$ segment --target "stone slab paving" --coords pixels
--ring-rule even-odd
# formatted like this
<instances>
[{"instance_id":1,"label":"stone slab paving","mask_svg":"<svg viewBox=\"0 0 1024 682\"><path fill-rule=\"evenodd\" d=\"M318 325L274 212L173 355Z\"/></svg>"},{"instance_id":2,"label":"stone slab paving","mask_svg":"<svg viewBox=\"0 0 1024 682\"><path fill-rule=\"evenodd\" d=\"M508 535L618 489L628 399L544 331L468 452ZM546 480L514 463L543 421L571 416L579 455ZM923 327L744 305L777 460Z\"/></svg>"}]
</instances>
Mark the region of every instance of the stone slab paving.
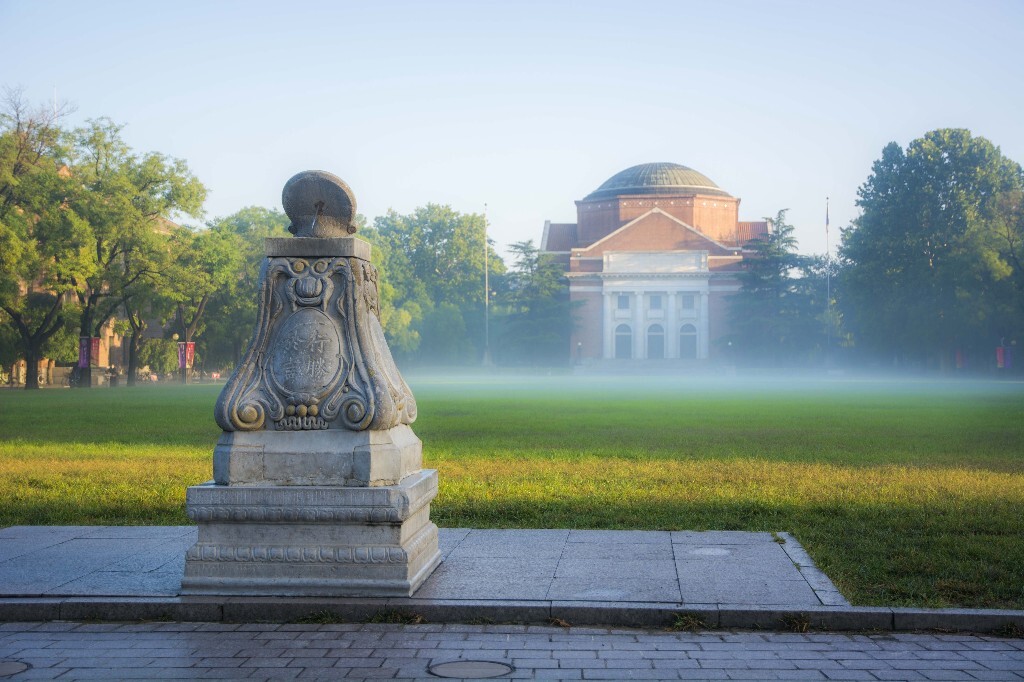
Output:
<instances>
[{"instance_id":1,"label":"stone slab paving","mask_svg":"<svg viewBox=\"0 0 1024 682\"><path fill-rule=\"evenodd\" d=\"M196 541L195 527L21 527L0 528L0 621L85 620L163 620L209 622L293 621L324 612L348 622L366 621L386 610L417 614L432 622L548 623L554 619L576 625L664 627L683 613L704 627L786 629L799 622L820 630L898 630L935 629L978 632L1024 631L1024 611L851 607L824 573L818 570L796 539L786 533L441 529L439 545L443 562L412 598L180 596L185 552Z\"/></svg>"},{"instance_id":2,"label":"stone slab paving","mask_svg":"<svg viewBox=\"0 0 1024 682\"><path fill-rule=\"evenodd\" d=\"M414 596L419 599L640 602L680 605L720 603L788 607L847 604L826 576L816 569L794 537L777 538L768 533L712 532L440 529L440 545L444 561ZM185 551L197 538L194 527L19 527L0 529L0 597L176 597L180 593Z\"/></svg>"},{"instance_id":3,"label":"stone slab paving","mask_svg":"<svg viewBox=\"0 0 1024 682\"><path fill-rule=\"evenodd\" d=\"M28 668L0 679L25 680L238 679L261 680L308 679L439 679L428 672L433 665L457 661L484 661L509 665L513 670L497 679L824 680L1024 680L1024 640L971 635L921 634L846 634L824 633L793 634L726 631L689 633L654 630L500 625L282 624L170 623L141 624L52 622L0 624L0 672Z\"/></svg>"}]
</instances>

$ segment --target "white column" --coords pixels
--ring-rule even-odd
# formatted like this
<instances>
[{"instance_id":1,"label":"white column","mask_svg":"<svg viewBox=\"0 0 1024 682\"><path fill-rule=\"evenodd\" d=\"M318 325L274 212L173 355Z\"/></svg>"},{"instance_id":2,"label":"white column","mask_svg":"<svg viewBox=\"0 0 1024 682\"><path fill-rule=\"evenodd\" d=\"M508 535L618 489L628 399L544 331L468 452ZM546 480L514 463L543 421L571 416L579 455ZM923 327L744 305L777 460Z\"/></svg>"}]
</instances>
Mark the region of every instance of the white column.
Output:
<instances>
[{"instance_id":1,"label":"white column","mask_svg":"<svg viewBox=\"0 0 1024 682\"><path fill-rule=\"evenodd\" d=\"M666 320L665 357L674 359L679 357L678 341L679 339L679 326L677 304L677 292L673 290L668 293L668 308L666 316Z\"/></svg>"},{"instance_id":2,"label":"white column","mask_svg":"<svg viewBox=\"0 0 1024 682\"><path fill-rule=\"evenodd\" d=\"M614 329L615 325L613 304L615 295L607 290L603 292L603 316L602 320L603 358L608 359L614 357Z\"/></svg>"},{"instance_id":3,"label":"white column","mask_svg":"<svg viewBox=\"0 0 1024 682\"><path fill-rule=\"evenodd\" d=\"M645 331L643 328L644 314L643 308L644 302L644 297L642 292L638 292L633 295L634 308L633 313L633 359L645 359L646 355L645 338L646 340Z\"/></svg>"},{"instance_id":4,"label":"white column","mask_svg":"<svg viewBox=\"0 0 1024 682\"><path fill-rule=\"evenodd\" d=\"M698 359L707 359L709 356L709 337L710 333L709 316L709 293L705 290L700 293L700 315L698 343Z\"/></svg>"}]
</instances>

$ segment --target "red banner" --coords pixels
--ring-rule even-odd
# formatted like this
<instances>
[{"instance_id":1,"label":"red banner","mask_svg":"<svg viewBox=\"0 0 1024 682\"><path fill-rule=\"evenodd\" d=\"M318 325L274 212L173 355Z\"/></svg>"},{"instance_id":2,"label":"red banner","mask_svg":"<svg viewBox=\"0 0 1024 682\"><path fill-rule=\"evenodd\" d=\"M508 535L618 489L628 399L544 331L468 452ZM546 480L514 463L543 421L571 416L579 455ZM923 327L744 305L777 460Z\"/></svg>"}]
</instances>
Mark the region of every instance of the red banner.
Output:
<instances>
[{"instance_id":1,"label":"red banner","mask_svg":"<svg viewBox=\"0 0 1024 682\"><path fill-rule=\"evenodd\" d=\"M195 351L195 342L178 342L178 365L179 369L190 369L193 367Z\"/></svg>"},{"instance_id":2,"label":"red banner","mask_svg":"<svg viewBox=\"0 0 1024 682\"><path fill-rule=\"evenodd\" d=\"M89 362L90 366L98 366L98 362L100 349L100 337L92 337L90 340L90 353Z\"/></svg>"}]
</instances>

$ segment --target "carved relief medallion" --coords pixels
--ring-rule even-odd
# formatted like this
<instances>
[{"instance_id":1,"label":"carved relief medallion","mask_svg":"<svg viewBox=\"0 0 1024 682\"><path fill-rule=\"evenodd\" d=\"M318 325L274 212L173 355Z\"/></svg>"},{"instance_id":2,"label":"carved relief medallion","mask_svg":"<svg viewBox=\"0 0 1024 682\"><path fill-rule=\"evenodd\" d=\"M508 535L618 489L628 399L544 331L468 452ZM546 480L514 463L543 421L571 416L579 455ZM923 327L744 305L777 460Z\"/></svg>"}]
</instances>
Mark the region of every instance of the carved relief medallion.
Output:
<instances>
[{"instance_id":1,"label":"carved relief medallion","mask_svg":"<svg viewBox=\"0 0 1024 682\"><path fill-rule=\"evenodd\" d=\"M277 421L276 426L281 430L327 429L327 422L319 415L320 403L335 387L342 377L344 362L340 337L336 326L326 314L314 308L303 308L294 313L281 327L271 346L270 368L269 375L274 386L288 401L284 418Z\"/></svg>"}]
</instances>

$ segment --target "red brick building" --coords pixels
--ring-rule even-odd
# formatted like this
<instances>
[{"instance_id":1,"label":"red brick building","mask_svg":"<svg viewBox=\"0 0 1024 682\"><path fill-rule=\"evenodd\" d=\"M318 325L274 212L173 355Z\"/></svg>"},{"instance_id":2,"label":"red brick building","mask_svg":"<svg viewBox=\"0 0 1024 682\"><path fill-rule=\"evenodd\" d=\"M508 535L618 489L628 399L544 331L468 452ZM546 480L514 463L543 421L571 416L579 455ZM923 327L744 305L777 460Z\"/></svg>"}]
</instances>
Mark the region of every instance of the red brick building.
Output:
<instances>
[{"instance_id":1,"label":"red brick building","mask_svg":"<svg viewBox=\"0 0 1024 682\"><path fill-rule=\"evenodd\" d=\"M716 355L715 340L728 333L728 297L740 289L736 274L742 267L745 242L769 232L769 223L738 220L740 198L733 197L701 173L674 163L648 163L622 170L577 203L577 223L545 223L541 248L566 265L571 301L579 303L570 352L574 361L586 364L604 360L708 360Z\"/></svg>"}]
</instances>

